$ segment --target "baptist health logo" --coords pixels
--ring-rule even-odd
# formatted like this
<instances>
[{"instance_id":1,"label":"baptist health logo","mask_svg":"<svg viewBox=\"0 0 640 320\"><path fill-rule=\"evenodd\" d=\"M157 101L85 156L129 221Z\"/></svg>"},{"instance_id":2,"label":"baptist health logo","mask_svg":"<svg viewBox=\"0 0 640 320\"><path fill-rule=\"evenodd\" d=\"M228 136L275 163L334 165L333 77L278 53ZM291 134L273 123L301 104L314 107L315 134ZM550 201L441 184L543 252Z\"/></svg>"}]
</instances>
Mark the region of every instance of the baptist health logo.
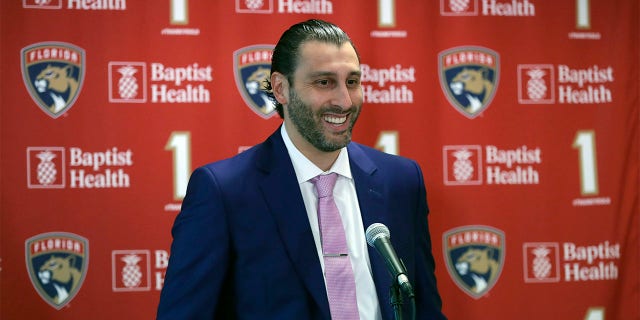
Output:
<instances>
[{"instance_id":1,"label":"baptist health logo","mask_svg":"<svg viewBox=\"0 0 640 320\"><path fill-rule=\"evenodd\" d=\"M540 174L537 168L542 162L542 150L538 147L530 147L525 145L515 148L503 148L493 145L482 146L478 145L452 145L443 147L443 176L445 185L479 185L485 183L489 185L519 185L540 184Z\"/></svg>"},{"instance_id":2,"label":"baptist health logo","mask_svg":"<svg viewBox=\"0 0 640 320\"><path fill-rule=\"evenodd\" d=\"M103 151L89 152L77 147L70 147L67 154L64 147L27 147L26 153L27 171L27 185L29 189L58 189L65 188L68 179L70 188L88 189L95 188L129 188L131 184L131 179L125 168L133 166L133 154L131 150L122 151L115 147Z\"/></svg>"},{"instance_id":3,"label":"baptist health logo","mask_svg":"<svg viewBox=\"0 0 640 320\"><path fill-rule=\"evenodd\" d=\"M108 63L109 103L147 103L147 91L149 91L151 103L170 103L174 104L189 103L209 103L211 99L211 89L206 86L213 81L212 66L201 66L197 61L185 66L168 66L162 63L154 62L149 63L149 74L146 62L133 62L113 61ZM150 76L149 85L146 81Z\"/></svg>"},{"instance_id":4,"label":"baptist health logo","mask_svg":"<svg viewBox=\"0 0 640 320\"><path fill-rule=\"evenodd\" d=\"M152 255L150 250L112 250L112 290L115 292L124 292L147 291L155 290L159 291L163 288L165 272L168 265L169 253L165 250L155 250Z\"/></svg>"},{"instance_id":5,"label":"baptist health logo","mask_svg":"<svg viewBox=\"0 0 640 320\"><path fill-rule=\"evenodd\" d=\"M443 16L477 16L480 14L484 16L535 16L535 6L533 2L526 0L522 1L516 0L480 0L481 8L478 4L478 0L440 0L440 14Z\"/></svg>"},{"instance_id":6,"label":"baptist health logo","mask_svg":"<svg viewBox=\"0 0 640 320\"><path fill-rule=\"evenodd\" d=\"M126 0L104 0L100 1L92 0L67 0L67 5L66 9L85 10L115 10L119 11L126 10ZM22 0L23 8L32 9L62 9L64 0Z\"/></svg>"},{"instance_id":7,"label":"baptist health logo","mask_svg":"<svg viewBox=\"0 0 640 320\"><path fill-rule=\"evenodd\" d=\"M415 86L416 78L416 71L414 65L405 66L398 64L392 65L387 67L375 68L367 64L361 64L362 75L361 79L363 87L364 98L365 102L374 104L401 103L409 104L414 102L414 93L411 88Z\"/></svg>"},{"instance_id":8,"label":"baptist health logo","mask_svg":"<svg viewBox=\"0 0 640 320\"><path fill-rule=\"evenodd\" d=\"M521 64L517 66L518 94L518 100L520 104L552 104L556 103L561 104L607 104L613 102L613 94L610 85L614 83L614 70L612 66L605 66L593 65L586 68L578 68L563 64L558 65L546 64Z\"/></svg>"},{"instance_id":9,"label":"baptist health logo","mask_svg":"<svg viewBox=\"0 0 640 320\"><path fill-rule=\"evenodd\" d=\"M616 242L603 241L595 244L581 245L571 242L564 242L561 247L559 242L528 242L523 244L523 262L524 282L529 283L552 283L561 281L570 282L578 282L612 280L617 280L619 276L619 262L622 257L620 244Z\"/></svg>"},{"instance_id":10,"label":"baptist health logo","mask_svg":"<svg viewBox=\"0 0 640 320\"><path fill-rule=\"evenodd\" d=\"M277 0L277 13L312 14L333 14L333 3L329 0ZM236 13L247 13L270 14L274 12L274 0L235 0L236 2L235 9Z\"/></svg>"}]
</instances>

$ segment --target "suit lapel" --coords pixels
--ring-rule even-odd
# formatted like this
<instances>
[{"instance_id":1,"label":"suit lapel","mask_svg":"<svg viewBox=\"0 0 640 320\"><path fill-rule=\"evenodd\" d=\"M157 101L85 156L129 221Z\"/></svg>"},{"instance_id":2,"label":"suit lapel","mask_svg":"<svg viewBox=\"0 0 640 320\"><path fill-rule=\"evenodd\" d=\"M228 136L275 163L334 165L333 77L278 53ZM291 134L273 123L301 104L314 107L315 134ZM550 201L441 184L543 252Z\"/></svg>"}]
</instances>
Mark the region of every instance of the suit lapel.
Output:
<instances>
[{"instance_id":1,"label":"suit lapel","mask_svg":"<svg viewBox=\"0 0 640 320\"><path fill-rule=\"evenodd\" d=\"M355 185L361 212L364 230L374 223L382 223L389 226L388 204L385 201L385 189L384 182L380 174L376 174L377 168L358 144L352 143L348 146L350 166ZM384 262L375 248L368 246L368 252L371 265L373 278L376 288L378 298L384 319L391 319L393 312L389 303L389 291L391 284L391 278Z\"/></svg>"},{"instance_id":2,"label":"suit lapel","mask_svg":"<svg viewBox=\"0 0 640 320\"><path fill-rule=\"evenodd\" d=\"M384 223L383 219L385 217L383 196L384 188L383 182L375 175L377 168L358 145L351 143L348 148L350 165L360 206L364 230L370 225L377 222Z\"/></svg>"},{"instance_id":3,"label":"suit lapel","mask_svg":"<svg viewBox=\"0 0 640 320\"><path fill-rule=\"evenodd\" d=\"M259 183L267 204L278 228L279 236L287 251L290 259L298 275L302 280L316 303L326 319L330 318L329 308L323 276L313 236L300 190L293 167L279 130L277 130L262 146L262 154L258 159L258 169L265 172L265 179Z\"/></svg>"}]
</instances>

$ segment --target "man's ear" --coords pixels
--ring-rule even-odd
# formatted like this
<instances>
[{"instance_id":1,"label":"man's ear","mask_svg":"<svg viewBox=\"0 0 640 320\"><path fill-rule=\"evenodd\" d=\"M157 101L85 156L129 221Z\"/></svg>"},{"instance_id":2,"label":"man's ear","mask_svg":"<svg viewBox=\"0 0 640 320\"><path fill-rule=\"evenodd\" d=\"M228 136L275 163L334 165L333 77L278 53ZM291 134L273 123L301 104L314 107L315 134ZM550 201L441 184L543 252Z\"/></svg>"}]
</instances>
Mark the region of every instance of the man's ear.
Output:
<instances>
[{"instance_id":1,"label":"man's ear","mask_svg":"<svg viewBox=\"0 0 640 320\"><path fill-rule=\"evenodd\" d=\"M278 72L273 72L270 77L271 84L273 93L277 101L283 105L288 104L289 90L289 83L287 77L282 74Z\"/></svg>"}]
</instances>

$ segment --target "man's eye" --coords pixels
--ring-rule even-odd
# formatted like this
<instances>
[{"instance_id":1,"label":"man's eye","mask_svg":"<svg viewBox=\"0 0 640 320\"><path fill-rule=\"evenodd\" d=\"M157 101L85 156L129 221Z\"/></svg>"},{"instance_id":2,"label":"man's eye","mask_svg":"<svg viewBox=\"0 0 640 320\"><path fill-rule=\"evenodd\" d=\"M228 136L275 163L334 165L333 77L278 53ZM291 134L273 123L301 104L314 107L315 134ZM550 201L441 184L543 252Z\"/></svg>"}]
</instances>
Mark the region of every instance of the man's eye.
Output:
<instances>
[{"instance_id":1,"label":"man's eye","mask_svg":"<svg viewBox=\"0 0 640 320\"><path fill-rule=\"evenodd\" d=\"M321 86L325 86L329 85L329 80L317 80L316 83Z\"/></svg>"},{"instance_id":2,"label":"man's eye","mask_svg":"<svg viewBox=\"0 0 640 320\"><path fill-rule=\"evenodd\" d=\"M348 80L347 81L347 85L351 86L355 86L360 84L360 79L350 79Z\"/></svg>"}]
</instances>

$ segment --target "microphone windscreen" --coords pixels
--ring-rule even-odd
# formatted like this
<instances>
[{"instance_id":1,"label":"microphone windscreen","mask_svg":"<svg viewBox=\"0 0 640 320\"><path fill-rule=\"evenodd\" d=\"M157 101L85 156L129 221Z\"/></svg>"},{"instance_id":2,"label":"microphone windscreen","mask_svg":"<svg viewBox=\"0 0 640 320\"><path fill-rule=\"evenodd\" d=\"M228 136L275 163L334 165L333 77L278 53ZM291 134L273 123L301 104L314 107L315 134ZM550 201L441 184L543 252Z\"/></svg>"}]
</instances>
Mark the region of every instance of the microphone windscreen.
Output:
<instances>
[{"instance_id":1,"label":"microphone windscreen","mask_svg":"<svg viewBox=\"0 0 640 320\"><path fill-rule=\"evenodd\" d=\"M367 243L371 246L374 247L374 243L378 238L383 237L390 238L390 234L389 230L384 224L380 223L375 223L370 225L367 229L365 234Z\"/></svg>"}]
</instances>

